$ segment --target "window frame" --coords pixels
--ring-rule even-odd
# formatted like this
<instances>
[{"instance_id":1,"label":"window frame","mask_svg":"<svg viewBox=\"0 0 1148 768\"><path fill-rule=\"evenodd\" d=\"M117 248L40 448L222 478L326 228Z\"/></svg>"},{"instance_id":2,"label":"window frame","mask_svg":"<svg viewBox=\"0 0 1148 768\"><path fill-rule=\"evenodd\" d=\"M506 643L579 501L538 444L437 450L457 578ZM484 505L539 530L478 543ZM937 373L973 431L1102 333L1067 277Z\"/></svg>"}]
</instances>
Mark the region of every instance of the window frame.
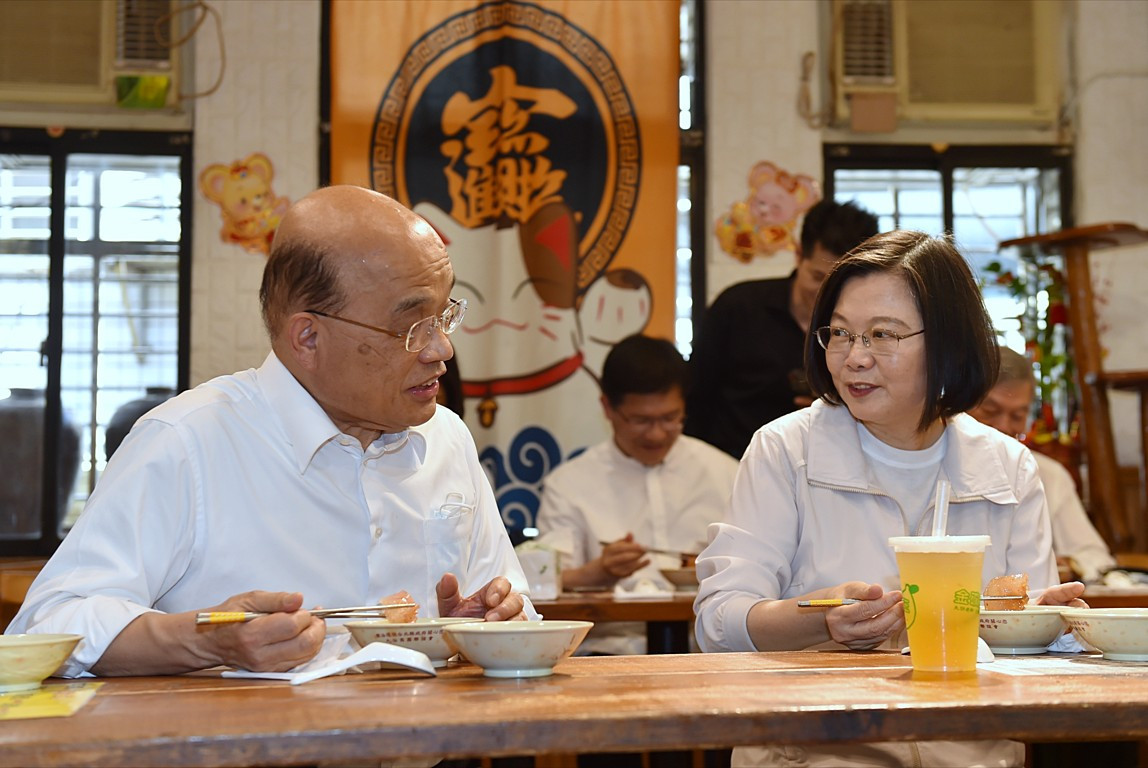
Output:
<instances>
[{"instance_id":1,"label":"window frame","mask_svg":"<svg viewBox=\"0 0 1148 768\"><path fill-rule=\"evenodd\" d=\"M1073 169L1073 151L1071 147L1059 145L914 145L825 143L823 147L823 185L825 199L835 199L835 170L930 170L940 174L942 186L942 219L945 232L953 232L953 176L956 168L1017 168L1028 167L1058 170L1062 226L1068 228L1074 226Z\"/></svg>"},{"instance_id":2,"label":"window frame","mask_svg":"<svg viewBox=\"0 0 1148 768\"><path fill-rule=\"evenodd\" d=\"M178 157L181 181L178 286L177 390L188 389L190 376L191 270L194 182L191 133L182 131L62 130L57 135L41 129L0 127L0 153L36 155L48 158L51 171L48 294L48 334L43 349L46 361L46 373L41 505L40 514L41 526L39 539L0 539L0 557L50 556L62 541L58 511L59 438L62 416L61 390L62 380L65 262L67 251L65 232L67 157L76 154L97 154L130 156L163 155Z\"/></svg>"}]
</instances>

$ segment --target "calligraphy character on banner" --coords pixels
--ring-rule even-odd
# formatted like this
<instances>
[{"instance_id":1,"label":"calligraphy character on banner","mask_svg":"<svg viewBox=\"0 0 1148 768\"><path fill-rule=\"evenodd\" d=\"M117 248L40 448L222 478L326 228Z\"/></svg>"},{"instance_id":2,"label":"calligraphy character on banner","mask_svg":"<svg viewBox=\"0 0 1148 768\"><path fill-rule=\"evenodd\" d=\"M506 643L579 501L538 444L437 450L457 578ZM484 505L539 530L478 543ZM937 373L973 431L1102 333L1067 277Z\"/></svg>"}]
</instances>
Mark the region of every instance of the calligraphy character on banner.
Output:
<instances>
[{"instance_id":1,"label":"calligraphy character on banner","mask_svg":"<svg viewBox=\"0 0 1148 768\"><path fill-rule=\"evenodd\" d=\"M502 518L512 533L534 525L543 480L554 467L604 438L608 425L595 407L602 362L615 343L654 324L673 327L673 298L662 300L655 318L654 293L673 291L675 190L678 148L674 87L680 64L671 42L680 7L675 1L632 4L582 2L560 13L532 3L506 1L468 7L443 18L443 4L424 4L426 13L403 16L410 45L394 48L399 59L379 69L395 73L379 99L368 156L371 186L411 207L436 229L451 253L457 279L452 296L468 301L468 319L451 340L459 351L466 416L494 486ZM390 5L357 4L340 9L336 22L358 27ZM646 86L637 94L626 82L636 76ZM635 46L635 33L650 45Z\"/></svg>"}]
</instances>

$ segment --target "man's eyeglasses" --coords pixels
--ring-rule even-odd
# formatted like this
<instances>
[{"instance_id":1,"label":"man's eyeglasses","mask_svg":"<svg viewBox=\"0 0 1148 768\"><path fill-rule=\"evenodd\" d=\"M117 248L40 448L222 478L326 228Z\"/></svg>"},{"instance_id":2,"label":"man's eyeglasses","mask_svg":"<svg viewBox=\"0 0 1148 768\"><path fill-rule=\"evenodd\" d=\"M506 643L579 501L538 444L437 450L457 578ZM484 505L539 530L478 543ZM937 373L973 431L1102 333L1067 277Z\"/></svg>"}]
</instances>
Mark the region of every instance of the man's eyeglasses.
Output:
<instances>
[{"instance_id":1,"label":"man's eyeglasses","mask_svg":"<svg viewBox=\"0 0 1148 768\"><path fill-rule=\"evenodd\" d=\"M837 354L847 354L859 337L865 347L872 355L891 355L897 352L900 341L923 333L924 329L908 334L900 334L890 330L879 328L874 328L862 333L857 334L836 326L823 326L816 330L815 335L820 345L829 352Z\"/></svg>"},{"instance_id":2,"label":"man's eyeglasses","mask_svg":"<svg viewBox=\"0 0 1148 768\"><path fill-rule=\"evenodd\" d=\"M447 308L439 315L433 315L417 321L404 333L389 330L314 309L303 310L308 313L336 320L401 339L405 339L405 347L408 352L416 353L426 348L432 340L435 329L439 329L446 335L452 334L459 326L464 318L467 306L466 299L450 299Z\"/></svg>"},{"instance_id":3,"label":"man's eyeglasses","mask_svg":"<svg viewBox=\"0 0 1148 768\"><path fill-rule=\"evenodd\" d=\"M658 417L636 416L629 416L618 410L614 410L626 424L636 430L644 432L650 430L656 425L666 432L680 432L684 427L685 414L680 412L672 415Z\"/></svg>"}]
</instances>

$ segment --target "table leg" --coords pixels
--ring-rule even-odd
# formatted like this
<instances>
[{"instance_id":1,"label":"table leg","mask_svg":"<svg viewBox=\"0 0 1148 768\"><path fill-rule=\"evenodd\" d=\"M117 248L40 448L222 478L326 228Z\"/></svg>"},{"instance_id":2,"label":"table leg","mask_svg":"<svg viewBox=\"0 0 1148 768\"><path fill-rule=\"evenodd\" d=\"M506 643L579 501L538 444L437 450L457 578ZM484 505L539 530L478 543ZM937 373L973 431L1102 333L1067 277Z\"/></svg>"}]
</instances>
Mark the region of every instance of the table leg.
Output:
<instances>
[{"instance_id":1,"label":"table leg","mask_svg":"<svg viewBox=\"0 0 1148 768\"><path fill-rule=\"evenodd\" d=\"M689 622L673 621L649 621L647 625L647 654L666 654L689 653Z\"/></svg>"}]
</instances>

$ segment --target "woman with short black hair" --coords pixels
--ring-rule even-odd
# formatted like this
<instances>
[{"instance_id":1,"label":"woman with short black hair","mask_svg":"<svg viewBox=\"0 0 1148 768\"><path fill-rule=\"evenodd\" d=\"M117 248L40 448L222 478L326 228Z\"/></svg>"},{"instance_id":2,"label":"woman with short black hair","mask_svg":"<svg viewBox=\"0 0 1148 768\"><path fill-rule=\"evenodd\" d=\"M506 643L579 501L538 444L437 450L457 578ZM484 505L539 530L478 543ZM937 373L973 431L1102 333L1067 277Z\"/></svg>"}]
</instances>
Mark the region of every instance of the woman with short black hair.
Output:
<instances>
[{"instance_id":1,"label":"woman with short black hair","mask_svg":"<svg viewBox=\"0 0 1148 768\"><path fill-rule=\"evenodd\" d=\"M896 559L888 538L931 532L934 488L942 478L951 484L948 533L991 535L992 545L985 554L983 578L1024 572L1033 588L1044 591L1038 602L1078 604L1083 584L1058 585L1045 500L1034 460L1025 447L962 413L981 399L995 381L998 361L992 329L979 290L966 262L949 241L916 232L897 231L871 237L843 258L825 280L818 295L806 347L807 375L818 400L810 407L775 420L757 431L742 460L725 520L710 527L708 546L696 561L701 583L696 603L698 644L706 651L794 650L822 646L863 650L904 646L904 617ZM1024 765L1024 745L1007 741L876 744L826 748L766 747L735 750L733 765ZM859 602L821 610L800 609L798 599L853 598Z\"/></svg>"}]
</instances>

